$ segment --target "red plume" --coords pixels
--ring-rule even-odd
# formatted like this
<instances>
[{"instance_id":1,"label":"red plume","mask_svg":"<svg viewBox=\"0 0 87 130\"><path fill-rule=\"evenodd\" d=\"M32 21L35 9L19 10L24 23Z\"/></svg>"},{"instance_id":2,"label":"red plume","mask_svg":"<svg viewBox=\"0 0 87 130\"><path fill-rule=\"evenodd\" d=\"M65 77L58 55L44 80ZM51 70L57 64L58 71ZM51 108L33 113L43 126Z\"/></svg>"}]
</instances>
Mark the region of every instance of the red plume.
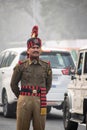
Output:
<instances>
[{"instance_id":1,"label":"red plume","mask_svg":"<svg viewBox=\"0 0 87 130\"><path fill-rule=\"evenodd\" d=\"M32 29L31 37L34 38L32 37L37 37L38 35L38 26L34 26Z\"/></svg>"}]
</instances>

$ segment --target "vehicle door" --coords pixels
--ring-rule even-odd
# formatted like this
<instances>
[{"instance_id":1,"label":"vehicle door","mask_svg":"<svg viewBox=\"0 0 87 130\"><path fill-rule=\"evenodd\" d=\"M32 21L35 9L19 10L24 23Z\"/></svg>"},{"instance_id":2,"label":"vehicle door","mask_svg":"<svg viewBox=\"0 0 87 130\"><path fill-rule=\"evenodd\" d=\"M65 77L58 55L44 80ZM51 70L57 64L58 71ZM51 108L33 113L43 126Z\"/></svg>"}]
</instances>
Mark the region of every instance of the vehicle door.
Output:
<instances>
[{"instance_id":1,"label":"vehicle door","mask_svg":"<svg viewBox=\"0 0 87 130\"><path fill-rule=\"evenodd\" d=\"M85 98L87 98L87 49L85 52L84 59L83 72L82 78L81 81L82 79L81 92L81 106L80 109L82 114L83 112L83 103Z\"/></svg>"},{"instance_id":2,"label":"vehicle door","mask_svg":"<svg viewBox=\"0 0 87 130\"><path fill-rule=\"evenodd\" d=\"M83 100L86 95L87 97L87 52L83 51L85 52L80 52L78 63L77 72L77 74L74 87L73 90L74 94L73 99L73 106L72 107L73 111L75 111L77 113L81 113L82 115L83 111Z\"/></svg>"}]
</instances>

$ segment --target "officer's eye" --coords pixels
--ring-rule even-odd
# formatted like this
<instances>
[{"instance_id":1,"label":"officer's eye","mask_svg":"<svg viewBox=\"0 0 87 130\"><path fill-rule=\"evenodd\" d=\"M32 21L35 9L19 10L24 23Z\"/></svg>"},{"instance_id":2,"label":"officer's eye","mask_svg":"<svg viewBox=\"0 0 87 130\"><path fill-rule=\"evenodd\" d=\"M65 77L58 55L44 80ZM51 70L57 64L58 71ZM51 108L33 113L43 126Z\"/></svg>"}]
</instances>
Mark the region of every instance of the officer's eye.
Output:
<instances>
[{"instance_id":1,"label":"officer's eye","mask_svg":"<svg viewBox=\"0 0 87 130\"><path fill-rule=\"evenodd\" d=\"M32 47L32 49L39 49L41 47Z\"/></svg>"}]
</instances>

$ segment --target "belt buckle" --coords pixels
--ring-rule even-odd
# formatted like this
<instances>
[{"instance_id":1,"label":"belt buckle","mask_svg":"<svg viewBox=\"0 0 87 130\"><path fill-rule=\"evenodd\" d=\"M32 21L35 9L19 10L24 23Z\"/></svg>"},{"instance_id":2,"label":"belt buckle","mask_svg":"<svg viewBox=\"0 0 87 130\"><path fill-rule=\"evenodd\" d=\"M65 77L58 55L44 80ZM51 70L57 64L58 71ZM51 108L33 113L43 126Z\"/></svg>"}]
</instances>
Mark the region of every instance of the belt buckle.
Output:
<instances>
[{"instance_id":1,"label":"belt buckle","mask_svg":"<svg viewBox=\"0 0 87 130\"><path fill-rule=\"evenodd\" d=\"M33 93L36 94L37 92L36 88L35 90L34 88Z\"/></svg>"}]
</instances>

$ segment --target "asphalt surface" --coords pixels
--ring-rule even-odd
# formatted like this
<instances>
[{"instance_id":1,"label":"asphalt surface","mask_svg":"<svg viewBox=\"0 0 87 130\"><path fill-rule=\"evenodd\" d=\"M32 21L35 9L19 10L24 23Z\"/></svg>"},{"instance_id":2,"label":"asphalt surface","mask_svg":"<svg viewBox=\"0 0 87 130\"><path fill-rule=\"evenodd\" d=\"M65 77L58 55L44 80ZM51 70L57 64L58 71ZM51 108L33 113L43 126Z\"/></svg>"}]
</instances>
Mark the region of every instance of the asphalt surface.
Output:
<instances>
[{"instance_id":1,"label":"asphalt surface","mask_svg":"<svg viewBox=\"0 0 87 130\"><path fill-rule=\"evenodd\" d=\"M62 111L58 111L54 109L53 108L50 114L48 114L46 121L46 130L54 130L52 129L59 130L64 130L63 125ZM2 112L0 112L0 130L16 130L16 118L15 117L11 118L4 118ZM79 125L78 130L85 130L87 129L83 126ZM32 122L31 125L30 130L34 129L32 127Z\"/></svg>"}]
</instances>

